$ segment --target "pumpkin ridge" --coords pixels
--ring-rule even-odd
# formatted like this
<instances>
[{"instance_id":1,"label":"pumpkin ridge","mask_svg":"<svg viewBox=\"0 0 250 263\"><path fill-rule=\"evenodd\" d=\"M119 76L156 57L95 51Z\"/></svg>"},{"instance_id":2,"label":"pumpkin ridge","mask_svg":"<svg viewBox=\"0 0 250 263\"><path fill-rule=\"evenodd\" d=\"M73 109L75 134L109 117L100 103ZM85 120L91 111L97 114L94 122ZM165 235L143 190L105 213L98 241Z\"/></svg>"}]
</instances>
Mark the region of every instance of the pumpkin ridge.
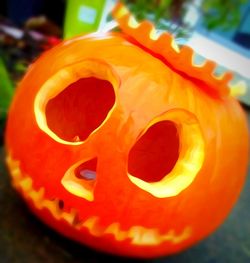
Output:
<instances>
[{"instance_id":1,"label":"pumpkin ridge","mask_svg":"<svg viewBox=\"0 0 250 263\"><path fill-rule=\"evenodd\" d=\"M195 64L193 61L194 50L188 46L184 45L179 49L175 42L174 38L170 33L166 32L158 34L156 29L152 23L146 20L138 23L135 18L123 4L118 2L118 3L112 11L112 14L122 32L128 36L131 42L142 48L156 57L179 74L190 79L194 82L207 93L214 97L218 97L228 96L230 91L228 85L233 76L232 72L225 72L218 76L213 73L216 67L216 63L210 60L205 60L204 64Z\"/></svg>"}]
</instances>

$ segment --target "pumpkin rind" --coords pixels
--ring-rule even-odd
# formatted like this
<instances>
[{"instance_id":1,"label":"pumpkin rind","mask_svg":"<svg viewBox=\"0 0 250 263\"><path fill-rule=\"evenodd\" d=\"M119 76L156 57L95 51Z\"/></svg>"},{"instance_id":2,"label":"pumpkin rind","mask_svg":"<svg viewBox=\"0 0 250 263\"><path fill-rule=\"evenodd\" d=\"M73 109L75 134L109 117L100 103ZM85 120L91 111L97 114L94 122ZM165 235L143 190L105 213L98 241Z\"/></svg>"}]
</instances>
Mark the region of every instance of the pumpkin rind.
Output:
<instances>
[{"instance_id":1,"label":"pumpkin rind","mask_svg":"<svg viewBox=\"0 0 250 263\"><path fill-rule=\"evenodd\" d=\"M140 46L131 41L122 33L108 33L103 35L92 34L65 41L41 56L31 67L19 85L9 111L6 133L6 145L8 164L13 181L13 185L21 194L33 212L46 223L63 235L100 250L121 255L139 257L154 257L178 252L194 244L211 233L223 222L237 200L245 180L248 158L248 135L246 119L238 101L224 93L224 80L220 83L223 87L217 89L219 96L212 96L199 86L198 82L181 74ZM180 141L182 149L186 150L190 149L190 157L195 149L195 137L202 155L197 155L197 164L194 178L179 191L172 195L159 195L156 187L153 193L138 185L128 174L128 157L131 150L142 134L152 125L159 122L162 118L183 125L184 121L187 128L195 126L194 138L186 136ZM78 69L88 61L92 72L86 77L109 80L114 90L115 102L111 110L98 128L91 133L84 142L66 142L54 135L46 125L46 106L48 102L70 84L86 76L86 71ZM72 166L76 166L97 157L96 178L91 197L86 198L68 190L63 179ZM209 77L201 80L208 80L207 85L213 84L211 89L216 89L218 82ZM47 91L47 83L53 83Z\"/></svg>"}]
</instances>

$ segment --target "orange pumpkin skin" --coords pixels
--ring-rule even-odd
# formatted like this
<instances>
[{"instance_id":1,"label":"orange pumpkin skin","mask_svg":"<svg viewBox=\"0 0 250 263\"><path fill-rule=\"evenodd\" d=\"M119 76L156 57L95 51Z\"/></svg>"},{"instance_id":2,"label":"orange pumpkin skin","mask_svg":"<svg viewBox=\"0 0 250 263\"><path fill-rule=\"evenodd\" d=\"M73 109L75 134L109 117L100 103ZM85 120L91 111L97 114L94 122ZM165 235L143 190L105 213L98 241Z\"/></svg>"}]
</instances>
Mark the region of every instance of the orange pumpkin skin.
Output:
<instances>
[{"instance_id":1,"label":"orange pumpkin skin","mask_svg":"<svg viewBox=\"0 0 250 263\"><path fill-rule=\"evenodd\" d=\"M211 233L223 222L237 200L244 183L248 160L248 135L246 118L238 102L230 96L215 96L207 91L204 85L166 65L166 63L132 41L123 33L108 33L101 35L94 34L65 41L41 56L31 67L19 85L9 111L6 133L6 141L7 161L13 181L13 185L21 194L31 209L40 219L63 235L99 250L119 255L148 258L175 253L191 246ZM152 138L155 143L157 133L155 124L159 123L170 131L158 133L165 136L159 144L166 142L173 151L176 145L175 158L168 152L171 164L165 177L155 178L156 174L147 173L151 168L160 173L161 154L156 153L159 163L148 153L140 150L150 148L142 134L150 136L148 131L153 127ZM76 178L76 183L85 188L86 193L80 193L68 184L77 167L93 159L97 159L96 176L94 181ZM87 99L81 91L81 85L85 85L84 92L92 98L98 97L99 92L91 94L92 84L107 90L109 95L101 95L109 110L98 112L101 105ZM141 172L148 175L139 178L147 184L135 180L129 174L136 177ZM76 114L81 110L85 110L89 107L94 114L86 113ZM182 174L191 179L185 183L181 184ZM83 134L78 134L78 125L85 129ZM140 155L144 157L148 166L140 159ZM81 116L87 117L81 125ZM140 139L145 146L138 146ZM164 181L169 175L173 180ZM90 121L92 130L86 127ZM99 120L92 124L97 115ZM67 97L73 100L73 107ZM165 148L158 151L165 154ZM42 122L44 117L48 123ZM68 93L62 93L68 89Z\"/></svg>"}]
</instances>

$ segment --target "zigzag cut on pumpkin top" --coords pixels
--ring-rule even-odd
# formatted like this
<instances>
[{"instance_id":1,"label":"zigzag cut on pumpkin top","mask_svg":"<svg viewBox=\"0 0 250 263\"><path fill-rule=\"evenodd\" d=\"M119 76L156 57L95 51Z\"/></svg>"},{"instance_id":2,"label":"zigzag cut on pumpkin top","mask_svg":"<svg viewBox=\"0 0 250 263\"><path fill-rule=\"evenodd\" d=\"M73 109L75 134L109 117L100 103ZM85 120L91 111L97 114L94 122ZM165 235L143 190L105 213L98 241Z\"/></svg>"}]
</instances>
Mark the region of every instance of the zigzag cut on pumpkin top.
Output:
<instances>
[{"instance_id":1,"label":"zigzag cut on pumpkin top","mask_svg":"<svg viewBox=\"0 0 250 263\"><path fill-rule=\"evenodd\" d=\"M179 48L175 42L174 38L170 33L166 32L157 35L157 30L151 22L146 20L138 23L134 16L130 12L126 6L119 2L112 11L113 18L117 21L119 27L124 34L127 35L132 42L158 58L169 67L179 74L189 79L193 82L208 94L213 96L222 97L229 95L230 91L228 85L229 81L233 78L233 74L230 72L226 72L217 77L214 73L216 67L216 63L207 59L203 64L200 65L193 62L193 57L195 53L191 47L185 45Z\"/></svg>"}]
</instances>

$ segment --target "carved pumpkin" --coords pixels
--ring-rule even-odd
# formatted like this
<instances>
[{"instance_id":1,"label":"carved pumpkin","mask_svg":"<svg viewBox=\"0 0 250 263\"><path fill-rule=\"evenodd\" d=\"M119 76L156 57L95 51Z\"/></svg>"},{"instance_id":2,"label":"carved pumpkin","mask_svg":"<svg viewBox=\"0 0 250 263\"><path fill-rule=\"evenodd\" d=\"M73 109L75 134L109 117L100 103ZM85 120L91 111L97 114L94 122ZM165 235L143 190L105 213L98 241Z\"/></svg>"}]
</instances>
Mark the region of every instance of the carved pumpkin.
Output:
<instances>
[{"instance_id":1,"label":"carved pumpkin","mask_svg":"<svg viewBox=\"0 0 250 263\"><path fill-rule=\"evenodd\" d=\"M178 252L194 244L212 232L223 222L238 198L246 176L248 139L246 118L238 102L230 96L227 84L230 78L228 74L217 77L212 74L215 64L209 61L201 65L192 65L192 50L184 46L180 51L169 34L155 35L153 26L148 22L137 24L124 6L118 4L113 13L123 33L90 34L65 41L41 56L30 68L18 87L9 112L6 135L7 161L13 181L13 185L21 194L34 213L47 224L65 236L100 250L120 255L139 257L154 257Z\"/></svg>"}]
</instances>

